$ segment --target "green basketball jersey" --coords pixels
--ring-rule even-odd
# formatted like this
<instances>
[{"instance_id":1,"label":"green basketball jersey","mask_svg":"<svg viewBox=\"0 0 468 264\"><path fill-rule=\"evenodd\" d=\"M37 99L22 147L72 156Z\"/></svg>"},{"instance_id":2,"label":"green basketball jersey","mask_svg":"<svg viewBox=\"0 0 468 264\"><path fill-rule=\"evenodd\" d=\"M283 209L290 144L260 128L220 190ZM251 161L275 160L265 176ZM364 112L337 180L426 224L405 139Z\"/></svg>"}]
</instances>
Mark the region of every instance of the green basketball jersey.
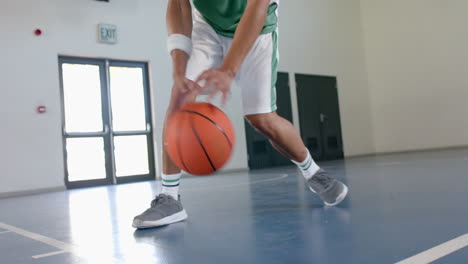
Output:
<instances>
[{"instance_id":1,"label":"green basketball jersey","mask_svg":"<svg viewBox=\"0 0 468 264\"><path fill-rule=\"evenodd\" d=\"M228 37L233 37L238 24L245 10L247 4L247 0L193 0L193 3L196 9L200 12L203 17L212 27L218 34ZM270 33L276 30L277 24L277 9L279 0L274 1L270 1L271 3L269 7L266 21L260 34Z\"/></svg>"}]
</instances>

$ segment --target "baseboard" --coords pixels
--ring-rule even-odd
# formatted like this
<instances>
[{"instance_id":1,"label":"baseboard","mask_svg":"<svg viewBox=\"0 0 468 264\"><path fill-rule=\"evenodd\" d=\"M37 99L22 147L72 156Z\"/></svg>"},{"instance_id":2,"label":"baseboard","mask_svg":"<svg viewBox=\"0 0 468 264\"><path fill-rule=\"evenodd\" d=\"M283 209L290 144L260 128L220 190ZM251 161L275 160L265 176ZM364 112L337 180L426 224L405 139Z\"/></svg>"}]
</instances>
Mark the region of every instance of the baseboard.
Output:
<instances>
[{"instance_id":1,"label":"baseboard","mask_svg":"<svg viewBox=\"0 0 468 264\"><path fill-rule=\"evenodd\" d=\"M223 175L237 173L248 173L249 169L250 168L237 168L233 169L226 169L219 171L218 171L213 175ZM197 176L193 175L183 172L182 178L189 177L194 177L196 178L201 176ZM157 180L161 180L159 177Z\"/></svg>"},{"instance_id":2,"label":"baseboard","mask_svg":"<svg viewBox=\"0 0 468 264\"><path fill-rule=\"evenodd\" d=\"M55 187L45 188L38 189L26 190L22 191L8 192L4 192L0 193L0 199L16 197L21 196L25 196L39 194L51 192L61 191L66 190L66 187L64 186L59 186Z\"/></svg>"},{"instance_id":3,"label":"baseboard","mask_svg":"<svg viewBox=\"0 0 468 264\"><path fill-rule=\"evenodd\" d=\"M407 150L379 152L372 153L366 154L362 154L356 155L346 156L345 159L351 159L364 157L368 157L382 155L402 154L417 153L429 152L440 151L459 150L468 149L468 145L464 145L460 146L456 146L442 147L433 148L417 149Z\"/></svg>"},{"instance_id":4,"label":"baseboard","mask_svg":"<svg viewBox=\"0 0 468 264\"><path fill-rule=\"evenodd\" d=\"M249 168L237 168L235 169L227 169L219 171L218 174L226 174L237 173L248 172L249 170Z\"/></svg>"},{"instance_id":5,"label":"baseboard","mask_svg":"<svg viewBox=\"0 0 468 264\"><path fill-rule=\"evenodd\" d=\"M468 149L468 145L464 145L460 146L455 146L434 148L420 149L408 150L398 151L378 152L366 154L362 154L346 156L345 159L352 159L364 157L369 157L381 155L401 154L410 153L442 151L453 150L457 150ZM33 195L38 194L50 192L61 191L66 190L66 186L59 186L57 187L45 188L29 190L20 191L12 192L6 192L0 193L0 199L21 196ZM228 169L218 172L218 174L224 174L239 173L248 172L250 168L238 168L234 169Z\"/></svg>"}]
</instances>

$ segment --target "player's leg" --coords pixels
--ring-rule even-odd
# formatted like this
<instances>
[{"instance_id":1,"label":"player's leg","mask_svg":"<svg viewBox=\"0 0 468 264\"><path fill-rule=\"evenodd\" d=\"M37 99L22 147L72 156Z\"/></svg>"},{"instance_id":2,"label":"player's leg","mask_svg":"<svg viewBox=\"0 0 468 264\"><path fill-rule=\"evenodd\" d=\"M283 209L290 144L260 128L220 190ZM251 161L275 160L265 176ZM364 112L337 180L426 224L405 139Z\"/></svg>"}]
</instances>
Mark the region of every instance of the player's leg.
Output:
<instances>
[{"instance_id":1,"label":"player's leg","mask_svg":"<svg viewBox=\"0 0 468 264\"><path fill-rule=\"evenodd\" d=\"M162 192L152 201L149 209L134 218L133 227L138 228L147 228L165 225L184 220L188 217L180 201L180 196L178 193L181 176L181 171L171 159L166 150L166 143L163 141L162 156ZM202 20L199 14L195 11L192 36L193 50L187 66L186 75L188 79L195 80L202 71L212 68L218 67L222 59L222 49L219 43L218 35L214 31L206 22ZM195 101L196 97L178 94L173 90L171 97L169 106L166 112L166 118L176 111L181 105L182 99L186 102Z\"/></svg>"},{"instance_id":2,"label":"player's leg","mask_svg":"<svg viewBox=\"0 0 468 264\"><path fill-rule=\"evenodd\" d=\"M278 61L276 32L259 36L254 46L246 58L240 70L238 83L241 88L242 94L245 117L255 129L266 136L277 150L297 165L306 179L310 189L318 194L323 201L328 205L336 205L344 199L347 193L347 187L339 181L331 177L315 163L295 128L290 122L281 117L276 114L276 92L275 88L277 71L276 68Z\"/></svg>"},{"instance_id":3,"label":"player's leg","mask_svg":"<svg viewBox=\"0 0 468 264\"><path fill-rule=\"evenodd\" d=\"M347 186L330 176L315 163L310 154L304 145L299 135L291 123L283 118L277 115L275 111L271 113L264 113L248 115L246 117L250 124L261 133L268 137L273 146L281 153L295 163L301 171L306 180L309 187L313 192L316 192L327 205L335 205L341 202L347 196Z\"/></svg>"},{"instance_id":4,"label":"player's leg","mask_svg":"<svg viewBox=\"0 0 468 264\"><path fill-rule=\"evenodd\" d=\"M192 55L187 65L186 74L187 79L194 80L204 71L208 69L218 67L221 63L223 55L219 37L209 24L205 22L196 9L193 14L194 24L193 23L192 42L193 46ZM166 150L166 142L163 142L162 171L162 178L163 184L162 193L168 193L173 195L173 197L178 197L178 188L181 175L181 171L171 159ZM193 95L188 98L184 98L177 94L172 93L170 104L166 113L166 119L181 106L181 100L188 102L195 101L196 98ZM164 134L165 129L163 129L163 134Z\"/></svg>"},{"instance_id":5,"label":"player's leg","mask_svg":"<svg viewBox=\"0 0 468 264\"><path fill-rule=\"evenodd\" d=\"M307 155L307 151L305 148L302 140L298 134L294 126L287 120L281 117L275 112L268 113L263 113L247 115L246 118L251 125L267 137L276 150L291 160L304 160Z\"/></svg>"},{"instance_id":6,"label":"player's leg","mask_svg":"<svg viewBox=\"0 0 468 264\"><path fill-rule=\"evenodd\" d=\"M178 192L181 176L181 171L179 167L177 167L168 154L166 149L167 143L164 141L165 137L165 131L166 123L169 117L176 111L180 108L182 102L193 102L196 98L191 94L178 94L176 90L172 90L171 95L170 103L166 112L166 113L163 131L162 160L162 171L161 175L162 187L161 194L171 195L174 199L178 200L179 196ZM196 56L192 57L196 60L197 58Z\"/></svg>"}]
</instances>

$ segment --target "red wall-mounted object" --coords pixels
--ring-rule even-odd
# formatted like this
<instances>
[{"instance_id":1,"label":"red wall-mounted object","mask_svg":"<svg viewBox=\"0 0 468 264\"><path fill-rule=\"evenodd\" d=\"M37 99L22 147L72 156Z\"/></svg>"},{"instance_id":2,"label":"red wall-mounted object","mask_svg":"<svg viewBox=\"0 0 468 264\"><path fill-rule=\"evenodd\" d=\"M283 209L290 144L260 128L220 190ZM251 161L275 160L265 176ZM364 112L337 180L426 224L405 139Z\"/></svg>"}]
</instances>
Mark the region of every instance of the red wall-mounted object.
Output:
<instances>
[{"instance_id":1,"label":"red wall-mounted object","mask_svg":"<svg viewBox=\"0 0 468 264\"><path fill-rule=\"evenodd\" d=\"M35 35L38 36L42 35L42 30L40 29L36 29L34 32Z\"/></svg>"},{"instance_id":2,"label":"red wall-mounted object","mask_svg":"<svg viewBox=\"0 0 468 264\"><path fill-rule=\"evenodd\" d=\"M46 112L46 106L42 105L41 105L36 108L37 112L37 113L42 114Z\"/></svg>"}]
</instances>

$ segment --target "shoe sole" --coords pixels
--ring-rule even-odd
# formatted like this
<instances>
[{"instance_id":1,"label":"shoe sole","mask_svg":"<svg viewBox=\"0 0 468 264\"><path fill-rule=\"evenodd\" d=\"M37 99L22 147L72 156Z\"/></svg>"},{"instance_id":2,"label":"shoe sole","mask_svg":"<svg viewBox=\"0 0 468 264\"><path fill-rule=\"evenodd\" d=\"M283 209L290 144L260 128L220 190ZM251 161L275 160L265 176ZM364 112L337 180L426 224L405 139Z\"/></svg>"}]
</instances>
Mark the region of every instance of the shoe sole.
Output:
<instances>
[{"instance_id":1,"label":"shoe sole","mask_svg":"<svg viewBox=\"0 0 468 264\"><path fill-rule=\"evenodd\" d=\"M161 226L167 225L185 220L188 216L185 210L184 208L184 210L156 221L145 221L138 224L133 223L132 226L139 229L156 227Z\"/></svg>"},{"instance_id":2,"label":"shoe sole","mask_svg":"<svg viewBox=\"0 0 468 264\"><path fill-rule=\"evenodd\" d=\"M335 202L334 203L330 203L324 202L326 206L335 206L342 202L346 197L348 193L348 188L347 186L343 184L344 186L344 188L341 194L339 195L338 196Z\"/></svg>"}]
</instances>

